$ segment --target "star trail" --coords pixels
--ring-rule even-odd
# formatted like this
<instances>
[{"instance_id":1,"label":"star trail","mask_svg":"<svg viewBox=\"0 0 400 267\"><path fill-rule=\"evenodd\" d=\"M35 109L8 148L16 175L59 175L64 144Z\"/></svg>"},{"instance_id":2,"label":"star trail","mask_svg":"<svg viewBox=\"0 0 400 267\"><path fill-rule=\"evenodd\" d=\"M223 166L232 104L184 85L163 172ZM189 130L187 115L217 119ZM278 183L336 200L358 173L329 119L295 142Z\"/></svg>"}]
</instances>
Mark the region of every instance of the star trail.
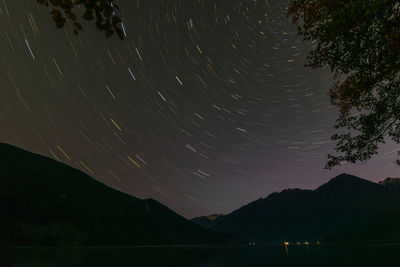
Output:
<instances>
[{"instance_id":1,"label":"star trail","mask_svg":"<svg viewBox=\"0 0 400 267\"><path fill-rule=\"evenodd\" d=\"M188 1L162 0L119 0L119 15L123 18L122 28L126 37L123 41L115 36L107 38L92 25L82 21L85 30L75 37L71 24L56 30L46 8L37 4L35 0L0 0L0 140L52 158L81 170L107 185L140 198L154 198L186 217L215 213L226 213L258 198L289 187L314 188L339 173L346 172L376 181L389 176L398 176L398 169L393 162L393 155L397 150L389 144L382 148L381 153L368 163L342 166L329 171L323 169L327 153L333 152L334 144L330 139L338 112L330 105L328 91L332 83L331 73L328 69L316 70L304 67L312 42L303 42L286 14L287 1L235 0L192 0Z\"/></svg>"}]
</instances>

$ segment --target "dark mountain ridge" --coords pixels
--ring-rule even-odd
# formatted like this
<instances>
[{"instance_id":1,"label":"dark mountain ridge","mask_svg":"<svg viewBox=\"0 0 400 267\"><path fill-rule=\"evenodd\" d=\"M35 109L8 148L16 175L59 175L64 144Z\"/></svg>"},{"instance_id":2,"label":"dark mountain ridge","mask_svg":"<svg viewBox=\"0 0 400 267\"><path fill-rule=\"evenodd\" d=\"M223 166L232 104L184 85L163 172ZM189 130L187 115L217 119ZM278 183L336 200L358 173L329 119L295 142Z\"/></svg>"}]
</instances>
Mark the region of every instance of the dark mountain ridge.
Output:
<instances>
[{"instance_id":1,"label":"dark mountain ridge","mask_svg":"<svg viewBox=\"0 0 400 267\"><path fill-rule=\"evenodd\" d=\"M380 185L382 185L388 189L395 190L400 190L400 178L393 178L389 177L385 179L384 180L379 182Z\"/></svg>"},{"instance_id":2,"label":"dark mountain ridge","mask_svg":"<svg viewBox=\"0 0 400 267\"><path fill-rule=\"evenodd\" d=\"M222 219L225 215L221 214L212 214L212 215L196 217L191 219L191 221L208 229L210 229Z\"/></svg>"},{"instance_id":3,"label":"dark mountain ridge","mask_svg":"<svg viewBox=\"0 0 400 267\"><path fill-rule=\"evenodd\" d=\"M0 142L0 144L0 245L21 245L25 246L38 245L52 246L109 245L155 245L178 244L211 244L231 242L242 242L240 238L218 233L198 226L172 211L157 201L150 199L142 200L113 189L93 179L80 171L53 160Z\"/></svg>"},{"instance_id":4,"label":"dark mountain ridge","mask_svg":"<svg viewBox=\"0 0 400 267\"><path fill-rule=\"evenodd\" d=\"M279 242L283 240L319 240L329 237L359 231L360 225L373 221L374 216L391 207L395 207L400 201L400 190L395 190L393 186L388 186L384 184L371 182L352 175L341 174L314 190L292 189L286 189L279 193L273 193L265 198L261 198L242 207L223 217L210 228L223 233L233 233L240 234L250 240L261 242Z\"/></svg>"}]
</instances>

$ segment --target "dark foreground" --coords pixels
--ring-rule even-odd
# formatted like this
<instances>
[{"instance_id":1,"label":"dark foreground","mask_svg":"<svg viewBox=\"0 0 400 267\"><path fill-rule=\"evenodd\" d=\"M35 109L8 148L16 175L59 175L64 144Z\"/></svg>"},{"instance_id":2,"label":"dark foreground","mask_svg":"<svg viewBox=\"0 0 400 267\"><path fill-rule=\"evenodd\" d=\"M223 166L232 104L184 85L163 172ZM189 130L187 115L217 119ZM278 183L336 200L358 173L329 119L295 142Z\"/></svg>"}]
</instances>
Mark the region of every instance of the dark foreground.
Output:
<instances>
[{"instance_id":1,"label":"dark foreground","mask_svg":"<svg viewBox=\"0 0 400 267\"><path fill-rule=\"evenodd\" d=\"M287 255L284 246L215 246L135 247L89 248L0 248L0 266L115 266L196 266L200 267L229 266L398 266L398 257L400 250L400 243L394 244L376 244L362 245L354 244L294 245L289 245Z\"/></svg>"}]
</instances>

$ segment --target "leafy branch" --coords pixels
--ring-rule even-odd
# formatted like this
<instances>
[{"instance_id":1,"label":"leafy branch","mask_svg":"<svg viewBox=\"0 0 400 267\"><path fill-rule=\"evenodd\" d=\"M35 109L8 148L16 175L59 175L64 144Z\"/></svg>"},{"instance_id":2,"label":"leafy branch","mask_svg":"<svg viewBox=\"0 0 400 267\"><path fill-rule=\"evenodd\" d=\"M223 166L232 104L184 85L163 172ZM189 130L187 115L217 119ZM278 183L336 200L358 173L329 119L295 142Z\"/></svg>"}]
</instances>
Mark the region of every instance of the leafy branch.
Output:
<instances>
[{"instance_id":1,"label":"leafy branch","mask_svg":"<svg viewBox=\"0 0 400 267\"><path fill-rule=\"evenodd\" d=\"M120 8L115 4L115 0L42 0L37 0L38 4L43 5L50 8L50 14L57 28L63 28L67 21L72 23L74 30L74 32L77 36L79 32L83 30L82 24L78 20L78 18L74 9L76 6L83 7L84 10L82 16L85 21L94 21L97 28L104 33L107 38L115 33L123 40L125 36L123 30L121 29L122 25L122 20L119 16L115 15L116 10Z\"/></svg>"}]
</instances>

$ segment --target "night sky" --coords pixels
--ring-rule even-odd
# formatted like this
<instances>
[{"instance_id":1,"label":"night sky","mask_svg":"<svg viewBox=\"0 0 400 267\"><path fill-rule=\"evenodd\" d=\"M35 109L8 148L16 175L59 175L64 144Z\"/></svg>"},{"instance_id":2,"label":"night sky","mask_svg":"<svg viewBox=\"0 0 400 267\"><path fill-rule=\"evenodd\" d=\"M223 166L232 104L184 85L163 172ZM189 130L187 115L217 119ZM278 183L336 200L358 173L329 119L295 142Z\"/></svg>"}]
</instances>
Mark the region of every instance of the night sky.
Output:
<instances>
[{"instance_id":1,"label":"night sky","mask_svg":"<svg viewBox=\"0 0 400 267\"><path fill-rule=\"evenodd\" d=\"M70 24L57 31L46 8L37 4L35 0L0 0L0 140L55 159L81 170L107 185L141 198L154 198L187 218L214 213L227 213L249 202L286 188L314 188L340 173L345 172L375 181L391 176L398 177L399 168L394 165L397 147L389 144L383 147L380 154L368 163L338 167L330 171L323 169L327 153L333 152L334 144L330 140L338 110L329 103L328 91L333 81L328 68L316 70L304 67L306 57L313 44L296 35L296 28L286 16L287 1L227 0L118 0L127 38L123 42L116 36L107 39L94 25L83 22L84 30L77 38Z\"/></svg>"}]
</instances>

